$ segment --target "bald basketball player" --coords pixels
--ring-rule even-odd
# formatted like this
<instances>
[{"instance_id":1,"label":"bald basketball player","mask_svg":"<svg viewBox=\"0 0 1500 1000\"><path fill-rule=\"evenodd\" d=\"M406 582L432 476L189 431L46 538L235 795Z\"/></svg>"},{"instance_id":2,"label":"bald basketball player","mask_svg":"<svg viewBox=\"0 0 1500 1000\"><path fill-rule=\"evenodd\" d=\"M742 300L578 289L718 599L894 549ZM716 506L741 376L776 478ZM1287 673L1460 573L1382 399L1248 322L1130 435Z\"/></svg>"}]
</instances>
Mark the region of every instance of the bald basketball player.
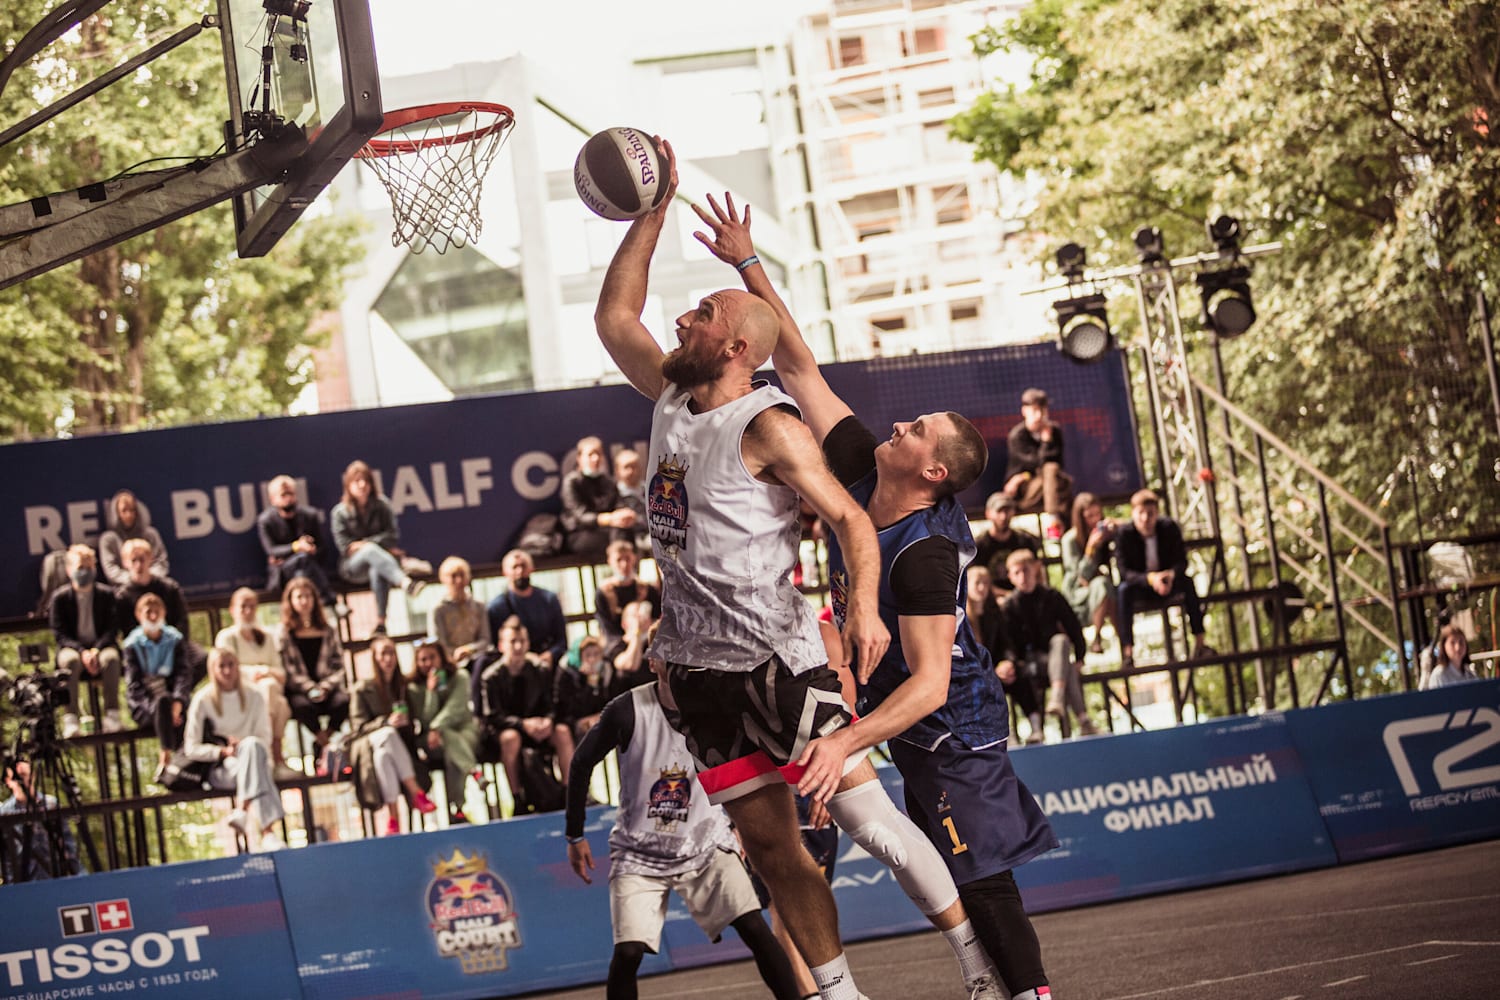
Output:
<instances>
[{"instance_id":1,"label":"bald basketball player","mask_svg":"<svg viewBox=\"0 0 1500 1000\"><path fill-rule=\"evenodd\" d=\"M832 893L801 844L793 798L781 768L805 762L807 778L831 788L854 762L808 751L851 723L836 673L829 668L812 607L789 581L800 541L799 496L824 518L848 554L850 593L843 654L861 664L877 663L890 641L876 609L879 554L870 521L832 475L788 396L751 378L774 349L781 325L773 308L743 290L725 289L709 295L676 320L677 347L665 355L642 322L650 265L678 181L670 144L657 140L670 169L670 190L658 208L633 222L605 276L594 319L601 341L632 384L655 404L647 464L646 519L663 585L662 617L651 655L667 662L665 676L678 709L672 720L686 738L710 801L723 804L736 825L750 861L769 888L825 999L850 1000L859 996L842 949Z\"/></svg>"}]
</instances>

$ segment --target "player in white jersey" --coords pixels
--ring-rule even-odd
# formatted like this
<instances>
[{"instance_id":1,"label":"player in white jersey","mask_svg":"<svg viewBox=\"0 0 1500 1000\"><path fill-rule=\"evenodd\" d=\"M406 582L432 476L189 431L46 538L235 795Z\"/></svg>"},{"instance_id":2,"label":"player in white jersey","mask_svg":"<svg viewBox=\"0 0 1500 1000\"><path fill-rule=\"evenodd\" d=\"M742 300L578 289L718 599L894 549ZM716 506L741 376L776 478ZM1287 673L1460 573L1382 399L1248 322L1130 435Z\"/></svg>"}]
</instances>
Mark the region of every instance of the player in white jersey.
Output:
<instances>
[{"instance_id":1,"label":"player in white jersey","mask_svg":"<svg viewBox=\"0 0 1500 1000\"><path fill-rule=\"evenodd\" d=\"M638 390L655 401L649 461L654 470L647 492L647 522L663 583L663 617L652 654L663 659L677 710L671 721L684 733L711 801L725 804L753 866L767 885L824 998L838 1000L859 996L842 953L832 895L800 844L788 780L823 804L859 844L891 866L904 890L935 922L958 902L953 880L916 828L893 806L861 752L847 757L832 736L852 723L836 673L828 668L811 608L789 580L800 542L799 497L824 519L838 540L849 571L842 655L866 675L883 656L891 635L873 622L879 556L869 521L834 480L788 396L751 380L775 346L780 320L768 305L741 289L716 291L677 319L678 348L665 355L642 323L650 261L671 203L670 199L633 223L606 273L595 322L606 349ZM946 930L968 983L986 979L985 958L963 918ZM661 142L675 192L675 162L669 145Z\"/></svg>"},{"instance_id":2,"label":"player in white jersey","mask_svg":"<svg viewBox=\"0 0 1500 1000\"><path fill-rule=\"evenodd\" d=\"M635 1000L637 971L646 951L657 953L671 891L677 893L706 935L716 943L726 927L732 927L749 947L763 978L778 1000L799 1000L800 994L788 958L760 913L760 904L723 807L711 805L694 776L694 765L682 735L670 726L662 709L657 682L632 689L612 700L576 750L569 777L565 828L570 866L587 883L595 866L591 849L584 836L585 806L592 771L613 750L618 750L621 782L620 807L610 837L610 899L614 944L607 986L606 1000Z\"/></svg>"}]
</instances>

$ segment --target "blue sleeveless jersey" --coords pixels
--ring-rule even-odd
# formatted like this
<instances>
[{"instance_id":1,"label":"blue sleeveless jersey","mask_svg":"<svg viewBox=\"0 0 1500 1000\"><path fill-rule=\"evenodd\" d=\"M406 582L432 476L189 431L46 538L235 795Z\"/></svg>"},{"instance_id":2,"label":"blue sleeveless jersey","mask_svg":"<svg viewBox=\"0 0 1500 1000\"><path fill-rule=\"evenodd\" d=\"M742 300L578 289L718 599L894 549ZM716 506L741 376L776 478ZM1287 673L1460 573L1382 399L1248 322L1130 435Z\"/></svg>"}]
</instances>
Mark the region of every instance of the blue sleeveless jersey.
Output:
<instances>
[{"instance_id":1,"label":"blue sleeveless jersey","mask_svg":"<svg viewBox=\"0 0 1500 1000\"><path fill-rule=\"evenodd\" d=\"M877 532L882 561L878 612L891 634L891 644L866 685L859 685L857 712L868 716L910 675L902 650L895 597L888 580L895 559L909 546L933 535L955 542L959 564L958 587L953 597L957 622L948 697L946 703L896 738L929 750L951 735L968 748L977 749L1006 741L1009 734L1009 711L988 651L975 638L965 615L965 570L975 557L976 547L964 511L954 498L948 497L931 507L914 513ZM836 623L842 628L847 608L847 570L836 538L828 538L830 589ZM876 486L877 473L872 471L848 489L861 508L867 506Z\"/></svg>"}]
</instances>

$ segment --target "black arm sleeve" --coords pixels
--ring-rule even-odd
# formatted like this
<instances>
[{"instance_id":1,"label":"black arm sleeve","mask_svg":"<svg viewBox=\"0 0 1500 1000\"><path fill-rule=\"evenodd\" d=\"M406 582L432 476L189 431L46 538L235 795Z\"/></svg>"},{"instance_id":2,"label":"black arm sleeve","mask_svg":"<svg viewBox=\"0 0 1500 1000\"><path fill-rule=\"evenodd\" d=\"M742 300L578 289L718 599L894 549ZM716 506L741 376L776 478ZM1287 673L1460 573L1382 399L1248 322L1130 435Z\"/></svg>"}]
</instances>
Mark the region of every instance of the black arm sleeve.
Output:
<instances>
[{"instance_id":1,"label":"black arm sleeve","mask_svg":"<svg viewBox=\"0 0 1500 1000\"><path fill-rule=\"evenodd\" d=\"M893 561L889 573L889 582L894 596L898 615L928 616L956 614L959 573L957 546L952 540L937 536L929 536L903 549Z\"/></svg>"},{"instance_id":2,"label":"black arm sleeve","mask_svg":"<svg viewBox=\"0 0 1500 1000\"><path fill-rule=\"evenodd\" d=\"M879 443L873 433L854 416L850 415L842 420L825 436L822 446L825 458L836 478L847 488L866 476L875 468L874 452Z\"/></svg>"},{"instance_id":3,"label":"black arm sleeve","mask_svg":"<svg viewBox=\"0 0 1500 1000\"><path fill-rule=\"evenodd\" d=\"M594 768L606 758L612 749L627 749L633 733L635 719L634 700L629 691L610 701L602 711L598 722L584 737L577 746L570 767L566 797L565 836L578 837L583 835L586 815L587 793Z\"/></svg>"}]
</instances>

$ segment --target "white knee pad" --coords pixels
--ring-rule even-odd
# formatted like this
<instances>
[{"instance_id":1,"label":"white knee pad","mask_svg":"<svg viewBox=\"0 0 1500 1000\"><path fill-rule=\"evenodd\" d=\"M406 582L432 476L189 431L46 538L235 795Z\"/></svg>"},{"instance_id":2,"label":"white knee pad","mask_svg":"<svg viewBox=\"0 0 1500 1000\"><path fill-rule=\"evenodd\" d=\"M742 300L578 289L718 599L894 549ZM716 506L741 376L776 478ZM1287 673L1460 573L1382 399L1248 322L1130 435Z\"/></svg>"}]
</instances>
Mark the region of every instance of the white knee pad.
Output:
<instances>
[{"instance_id":1,"label":"white knee pad","mask_svg":"<svg viewBox=\"0 0 1500 1000\"><path fill-rule=\"evenodd\" d=\"M930 917L947 910L958 898L958 891L951 875L936 849L909 818L898 810L877 779L833 795L827 806L832 818L859 846L889 868L903 890L923 914Z\"/></svg>"}]
</instances>

